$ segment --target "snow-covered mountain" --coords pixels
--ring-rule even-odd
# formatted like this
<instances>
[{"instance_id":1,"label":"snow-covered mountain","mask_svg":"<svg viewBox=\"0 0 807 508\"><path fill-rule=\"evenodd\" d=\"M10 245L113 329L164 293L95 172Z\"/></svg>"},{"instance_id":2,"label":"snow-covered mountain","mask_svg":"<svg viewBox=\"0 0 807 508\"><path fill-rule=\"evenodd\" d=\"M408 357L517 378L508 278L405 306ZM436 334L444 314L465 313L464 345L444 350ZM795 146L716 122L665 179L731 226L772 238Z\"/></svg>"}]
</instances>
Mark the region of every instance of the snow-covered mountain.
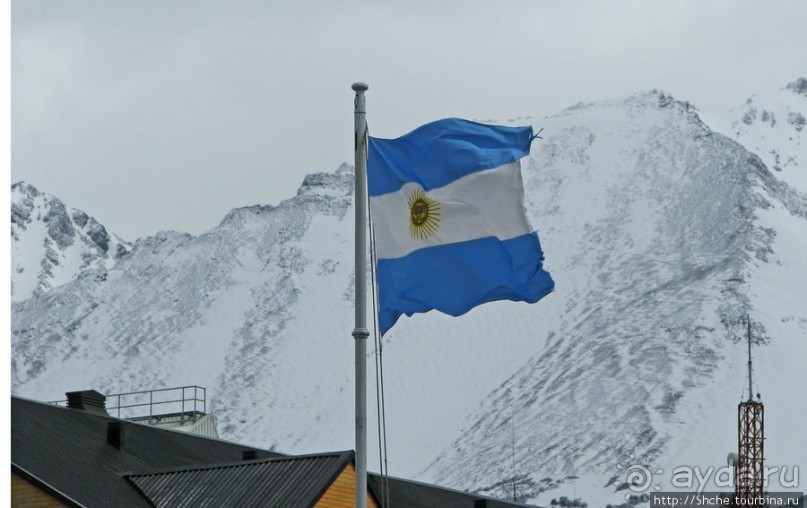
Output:
<instances>
[{"instance_id":1,"label":"snow-covered mountain","mask_svg":"<svg viewBox=\"0 0 807 508\"><path fill-rule=\"evenodd\" d=\"M33 186L24 182L17 182L11 188L12 301L19 301L43 294L52 288L71 281L85 269L109 266L130 249L130 245L115 235L110 233L92 217L80 210L68 207L59 199L39 191Z\"/></svg>"},{"instance_id":2,"label":"snow-covered mountain","mask_svg":"<svg viewBox=\"0 0 807 508\"><path fill-rule=\"evenodd\" d=\"M704 118L713 129L736 140L758 155L774 173L777 177L802 192L807 192L807 109L804 104L807 100L807 79L800 78L779 91L751 97L746 103L720 118Z\"/></svg>"},{"instance_id":3,"label":"snow-covered mountain","mask_svg":"<svg viewBox=\"0 0 807 508\"><path fill-rule=\"evenodd\" d=\"M754 106L761 122L763 111L774 111L783 134L734 123L738 112L707 122L730 137L710 129L693 106L657 91L637 93L624 99L576 105L554 116L532 121L545 130L523 166L528 212L539 232L557 291L535 305L494 302L457 319L434 313L401 320L386 336L384 350L390 473L508 497L515 481L517 496L543 503L561 494L582 496L593 506L625 499L625 492L602 487L637 460L659 472L652 486L669 486L671 468L681 465L722 465L727 452L736 450L736 409L745 381L744 319L750 314L756 339L757 388L766 400L767 463L807 466L807 439L798 424L805 416L807 337L807 193L796 175L806 159L797 114L807 114L807 101L801 80L772 96L774 106ZM277 205L233 209L215 229L197 237L169 231L136 242L125 257L84 267L73 281L13 304L12 383L16 394L39 399L58 399L67 390L93 388L109 393L187 384L205 385L223 437L292 453L353 447L352 339L352 169L344 165L335 172L308 175L295 196ZM771 149L788 165L771 170Z\"/></svg>"},{"instance_id":4,"label":"snow-covered mountain","mask_svg":"<svg viewBox=\"0 0 807 508\"><path fill-rule=\"evenodd\" d=\"M631 464L642 464L659 473L653 486L670 488L671 469L680 465L723 466L726 453L736 450L736 407L746 381L742 322L749 313L758 345L755 390L760 389L768 406L766 451L770 466L807 465L807 435L791 422L806 417L802 402L807 394L807 261L807 193L796 189L807 155L800 141L800 115L807 111L803 79L768 97L776 112L791 120L777 134L738 127L733 110L720 124L736 127L736 136L772 162L787 153L788 167L770 172L757 155L709 129L690 105L673 101L666 95L639 95L622 102L583 104L541 123L551 133L525 173L535 223L543 224L542 241L552 250L551 272L578 282L572 288L559 281L557 295L566 307L549 327L545 345L466 420L465 429L428 469L429 476L445 483L506 494L513 486L492 480L506 477L516 463L517 487L532 493L567 477L566 494L586 492L592 500L605 496L589 488L608 479L590 473L610 470L617 476ZM515 447L500 438L509 426L517 435Z\"/></svg>"}]
</instances>

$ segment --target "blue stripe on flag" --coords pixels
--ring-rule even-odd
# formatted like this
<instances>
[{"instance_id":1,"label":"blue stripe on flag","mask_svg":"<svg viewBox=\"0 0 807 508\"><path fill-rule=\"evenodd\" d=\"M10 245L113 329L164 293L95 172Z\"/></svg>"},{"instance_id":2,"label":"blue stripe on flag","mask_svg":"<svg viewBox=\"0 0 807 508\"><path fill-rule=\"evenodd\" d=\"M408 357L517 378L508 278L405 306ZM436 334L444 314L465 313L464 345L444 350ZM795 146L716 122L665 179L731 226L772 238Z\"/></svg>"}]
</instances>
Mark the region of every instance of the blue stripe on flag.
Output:
<instances>
[{"instance_id":1,"label":"blue stripe on flag","mask_svg":"<svg viewBox=\"0 0 807 508\"><path fill-rule=\"evenodd\" d=\"M370 197L397 191L406 182L418 182L425 191L441 187L454 180L471 173L494 168L513 162L529 154L533 133L531 126L521 127L492 126L455 118L450 118L429 123L397 139L370 138L368 156L368 190Z\"/></svg>"},{"instance_id":2,"label":"blue stripe on flag","mask_svg":"<svg viewBox=\"0 0 807 508\"><path fill-rule=\"evenodd\" d=\"M462 315L477 305L496 300L524 301L534 303L552 291L554 283L549 273L542 269L543 256L537 234L532 233L504 241L491 237L421 249L400 258L377 260L377 274L379 297L379 319L382 336L403 314L410 315L435 309L454 316Z\"/></svg>"}]
</instances>

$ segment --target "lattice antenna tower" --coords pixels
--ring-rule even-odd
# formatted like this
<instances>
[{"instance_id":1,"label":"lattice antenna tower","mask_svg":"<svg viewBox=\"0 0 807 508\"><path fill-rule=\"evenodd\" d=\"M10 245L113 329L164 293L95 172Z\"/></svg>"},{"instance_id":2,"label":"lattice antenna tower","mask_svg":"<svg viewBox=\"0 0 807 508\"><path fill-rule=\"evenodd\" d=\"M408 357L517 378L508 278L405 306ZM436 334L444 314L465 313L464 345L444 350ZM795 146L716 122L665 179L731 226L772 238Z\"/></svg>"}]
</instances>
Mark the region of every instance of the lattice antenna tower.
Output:
<instances>
[{"instance_id":1,"label":"lattice antenna tower","mask_svg":"<svg viewBox=\"0 0 807 508\"><path fill-rule=\"evenodd\" d=\"M739 403L738 408L738 452L735 476L735 493L739 499L755 499L763 494L764 482L764 406L758 393L755 401L753 392L751 344L752 340L750 315L747 322L748 360L748 378L749 388L747 400Z\"/></svg>"}]
</instances>

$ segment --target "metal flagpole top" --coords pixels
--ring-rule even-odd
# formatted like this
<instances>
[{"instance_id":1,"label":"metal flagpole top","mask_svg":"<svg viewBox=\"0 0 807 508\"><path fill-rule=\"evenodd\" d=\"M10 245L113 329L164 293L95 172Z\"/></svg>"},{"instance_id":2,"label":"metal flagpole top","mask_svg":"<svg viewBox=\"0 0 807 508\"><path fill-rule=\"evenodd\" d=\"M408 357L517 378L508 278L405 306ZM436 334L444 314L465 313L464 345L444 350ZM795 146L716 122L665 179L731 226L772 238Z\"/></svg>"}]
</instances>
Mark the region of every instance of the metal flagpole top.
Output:
<instances>
[{"instance_id":1,"label":"metal flagpole top","mask_svg":"<svg viewBox=\"0 0 807 508\"><path fill-rule=\"evenodd\" d=\"M368 90L369 89L369 85L363 82L355 82L351 87L354 91L359 92L363 92Z\"/></svg>"}]
</instances>

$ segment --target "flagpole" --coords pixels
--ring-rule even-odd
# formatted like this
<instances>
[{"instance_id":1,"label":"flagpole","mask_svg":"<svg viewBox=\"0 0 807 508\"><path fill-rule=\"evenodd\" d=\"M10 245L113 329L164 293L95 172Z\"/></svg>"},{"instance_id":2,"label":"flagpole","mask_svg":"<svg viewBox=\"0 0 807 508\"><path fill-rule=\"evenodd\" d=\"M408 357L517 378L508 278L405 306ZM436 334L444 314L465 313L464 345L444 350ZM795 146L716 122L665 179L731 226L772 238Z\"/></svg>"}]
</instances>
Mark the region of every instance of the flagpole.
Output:
<instances>
[{"instance_id":1,"label":"flagpole","mask_svg":"<svg viewBox=\"0 0 807 508\"><path fill-rule=\"evenodd\" d=\"M356 82L351 87L356 92L354 108L355 186L354 198L355 214L355 326L352 334L355 344L355 442L356 494L356 508L366 508L367 484L367 451L366 380L366 345L369 334L366 323L366 288L367 212L366 208L367 200L366 166L367 148L366 105L364 92L369 88L366 83Z\"/></svg>"}]
</instances>

